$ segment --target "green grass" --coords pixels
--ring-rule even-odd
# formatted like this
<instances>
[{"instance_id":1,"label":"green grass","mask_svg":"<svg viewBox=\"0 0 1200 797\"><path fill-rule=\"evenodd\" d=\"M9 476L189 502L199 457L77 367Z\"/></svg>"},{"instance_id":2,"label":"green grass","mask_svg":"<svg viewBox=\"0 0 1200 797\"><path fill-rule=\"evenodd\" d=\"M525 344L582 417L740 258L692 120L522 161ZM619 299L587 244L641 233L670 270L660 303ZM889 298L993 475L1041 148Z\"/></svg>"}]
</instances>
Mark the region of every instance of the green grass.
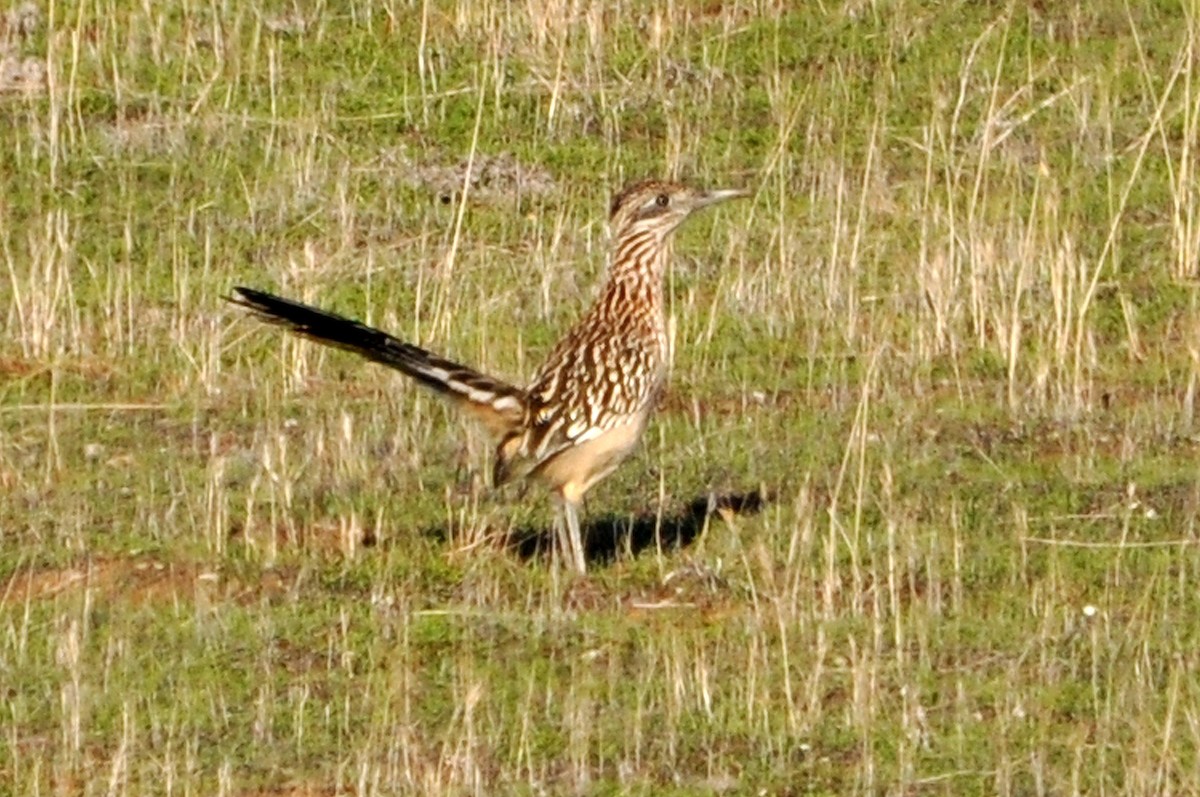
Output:
<instances>
[{"instance_id":1,"label":"green grass","mask_svg":"<svg viewBox=\"0 0 1200 797\"><path fill-rule=\"evenodd\" d=\"M0 95L0 794L1164 795L1200 793L1200 656L1197 278L1200 220L1196 12L1186 4L825 3L550 3L136 4L68 0L34 26L0 25L0 55L46 64L48 84ZM553 516L539 490L487 489L491 442L401 377L255 324L221 300L238 283L270 288L357 316L483 368L523 380L588 300L604 265L607 198L626 181L649 174L755 191L681 231L669 286L676 347L670 390L640 453L588 497L599 555L586 579L569 578L531 549ZM554 178L544 191L475 190L464 208L432 180L471 156L505 154ZM768 496L760 510L697 517L688 507L712 494Z\"/></svg>"}]
</instances>

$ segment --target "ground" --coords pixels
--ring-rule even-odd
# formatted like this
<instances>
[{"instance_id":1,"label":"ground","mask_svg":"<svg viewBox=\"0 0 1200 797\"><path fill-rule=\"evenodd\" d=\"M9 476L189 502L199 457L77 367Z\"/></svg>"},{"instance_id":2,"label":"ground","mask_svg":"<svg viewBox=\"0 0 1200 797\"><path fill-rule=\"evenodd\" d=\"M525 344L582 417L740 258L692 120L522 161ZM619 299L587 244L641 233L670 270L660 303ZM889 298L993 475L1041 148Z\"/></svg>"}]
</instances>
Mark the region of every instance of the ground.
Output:
<instances>
[{"instance_id":1,"label":"ground","mask_svg":"<svg viewBox=\"0 0 1200 797\"><path fill-rule=\"evenodd\" d=\"M1200 474L1197 459L1200 19L1189 3L653 2L88 2L68 0L0 8L0 709L0 792L14 794L1159 795L1200 793ZM624 183L647 175L753 191L681 230L668 287L675 353L669 391L639 454L588 497L591 572L576 579L546 554L553 508L537 489L489 489L490 445L484 434L396 374L261 326L222 299L240 283L314 302L520 382L587 303L605 264L607 201Z\"/></svg>"}]
</instances>

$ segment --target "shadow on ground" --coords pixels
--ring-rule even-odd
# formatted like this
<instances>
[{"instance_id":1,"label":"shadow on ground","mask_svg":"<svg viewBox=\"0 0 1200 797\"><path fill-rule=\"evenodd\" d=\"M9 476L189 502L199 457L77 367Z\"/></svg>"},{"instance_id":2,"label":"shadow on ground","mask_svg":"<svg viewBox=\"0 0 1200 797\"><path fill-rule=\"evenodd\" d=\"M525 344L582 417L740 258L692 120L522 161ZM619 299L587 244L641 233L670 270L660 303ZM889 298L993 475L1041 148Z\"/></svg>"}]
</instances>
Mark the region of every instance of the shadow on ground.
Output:
<instances>
[{"instance_id":1,"label":"shadow on ground","mask_svg":"<svg viewBox=\"0 0 1200 797\"><path fill-rule=\"evenodd\" d=\"M758 514L769 501L769 496L762 489L741 493L709 494L694 499L678 512L671 514L648 513L631 517L611 514L589 519L582 524L586 559L591 564L612 562L623 551L635 556L643 550L661 545L665 549L688 547L703 531L710 518ZM524 560L546 554L553 550L555 537L553 528L525 528L513 529L508 544Z\"/></svg>"}]
</instances>

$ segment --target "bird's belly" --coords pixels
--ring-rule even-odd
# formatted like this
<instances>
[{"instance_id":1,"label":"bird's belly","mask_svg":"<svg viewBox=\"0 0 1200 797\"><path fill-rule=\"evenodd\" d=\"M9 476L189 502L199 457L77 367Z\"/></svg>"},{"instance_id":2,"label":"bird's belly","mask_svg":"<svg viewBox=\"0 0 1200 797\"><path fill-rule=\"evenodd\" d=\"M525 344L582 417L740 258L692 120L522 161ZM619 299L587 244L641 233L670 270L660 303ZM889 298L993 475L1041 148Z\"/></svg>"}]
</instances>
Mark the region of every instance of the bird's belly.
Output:
<instances>
[{"instance_id":1,"label":"bird's belly","mask_svg":"<svg viewBox=\"0 0 1200 797\"><path fill-rule=\"evenodd\" d=\"M565 449L538 466L533 476L561 494L567 501L578 502L589 488L614 470L636 448L645 426L646 417L633 417L627 421L609 428L594 437Z\"/></svg>"}]
</instances>

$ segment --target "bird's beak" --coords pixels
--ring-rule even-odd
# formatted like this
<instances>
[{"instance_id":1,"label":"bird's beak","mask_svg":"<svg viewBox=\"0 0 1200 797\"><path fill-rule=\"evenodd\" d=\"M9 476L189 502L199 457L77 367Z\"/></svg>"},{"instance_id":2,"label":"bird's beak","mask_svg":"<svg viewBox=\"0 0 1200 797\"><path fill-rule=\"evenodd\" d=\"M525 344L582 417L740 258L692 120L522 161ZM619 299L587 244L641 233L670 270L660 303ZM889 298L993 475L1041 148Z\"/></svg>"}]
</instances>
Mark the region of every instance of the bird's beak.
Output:
<instances>
[{"instance_id":1,"label":"bird's beak","mask_svg":"<svg viewBox=\"0 0 1200 797\"><path fill-rule=\"evenodd\" d=\"M705 207L731 199L746 197L750 195L749 191L742 189L717 189L704 192L696 201L695 204L696 209Z\"/></svg>"}]
</instances>

